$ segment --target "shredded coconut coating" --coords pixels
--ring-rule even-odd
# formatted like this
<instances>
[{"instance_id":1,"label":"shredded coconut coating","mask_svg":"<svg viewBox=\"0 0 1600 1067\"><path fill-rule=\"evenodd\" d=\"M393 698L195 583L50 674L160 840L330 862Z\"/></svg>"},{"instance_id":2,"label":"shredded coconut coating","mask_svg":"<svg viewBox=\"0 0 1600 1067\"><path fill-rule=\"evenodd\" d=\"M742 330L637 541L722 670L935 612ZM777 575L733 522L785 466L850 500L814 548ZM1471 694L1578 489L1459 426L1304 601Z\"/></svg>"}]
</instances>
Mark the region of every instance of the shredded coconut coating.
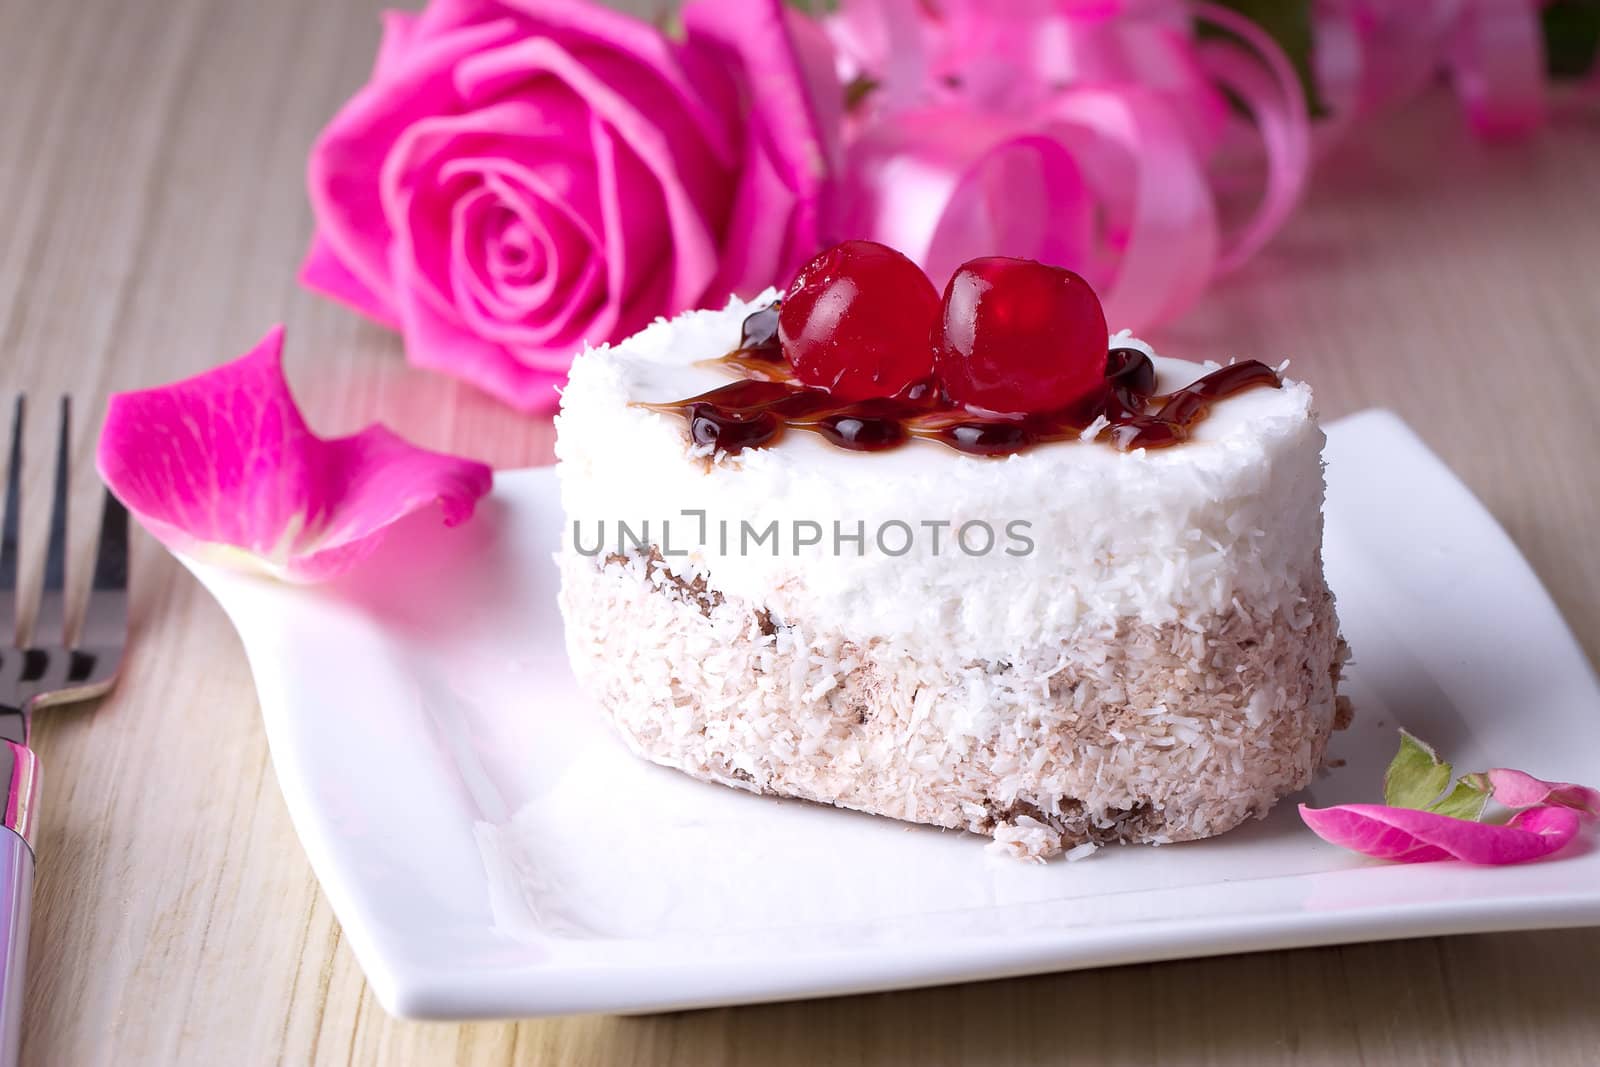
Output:
<instances>
[{"instance_id":1,"label":"shredded coconut coating","mask_svg":"<svg viewBox=\"0 0 1600 1067\"><path fill-rule=\"evenodd\" d=\"M1336 687L1344 652L1330 594L1316 567L1291 610L1239 602L1218 613L1155 624L1127 617L1108 626L1083 624L1017 648L1004 659L981 662L911 653L887 640L852 641L833 619L780 619L769 608L672 574L655 553L591 558L568 550L559 557L568 649L574 669L637 755L707 780L761 793L800 798L993 837L997 847L1019 858L1080 857L1109 842L1161 843L1210 837L1266 813L1277 799L1309 783L1339 717Z\"/></svg>"}]
</instances>

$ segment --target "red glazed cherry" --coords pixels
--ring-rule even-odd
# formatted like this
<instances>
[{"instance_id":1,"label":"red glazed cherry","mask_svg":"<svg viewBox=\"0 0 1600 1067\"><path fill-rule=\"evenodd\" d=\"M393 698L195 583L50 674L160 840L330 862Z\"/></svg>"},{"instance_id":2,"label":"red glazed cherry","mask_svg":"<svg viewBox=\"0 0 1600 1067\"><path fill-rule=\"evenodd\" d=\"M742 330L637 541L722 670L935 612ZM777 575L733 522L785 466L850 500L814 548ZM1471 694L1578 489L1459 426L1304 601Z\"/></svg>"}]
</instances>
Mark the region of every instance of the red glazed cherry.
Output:
<instances>
[{"instance_id":1,"label":"red glazed cherry","mask_svg":"<svg viewBox=\"0 0 1600 1067\"><path fill-rule=\"evenodd\" d=\"M798 380L848 401L891 396L932 372L933 360L930 338L939 318L939 297L936 289L919 267L900 253L875 242L858 240L842 243L820 254L799 272L782 301L778 330L783 351Z\"/></svg>"},{"instance_id":2,"label":"red glazed cherry","mask_svg":"<svg viewBox=\"0 0 1600 1067\"><path fill-rule=\"evenodd\" d=\"M936 354L936 369L952 401L998 413L1032 413L1057 411L1105 386L1108 328L1099 300L1087 282L1074 272L1033 261L1001 257L972 259L957 270L943 294L942 331Z\"/></svg>"}]
</instances>

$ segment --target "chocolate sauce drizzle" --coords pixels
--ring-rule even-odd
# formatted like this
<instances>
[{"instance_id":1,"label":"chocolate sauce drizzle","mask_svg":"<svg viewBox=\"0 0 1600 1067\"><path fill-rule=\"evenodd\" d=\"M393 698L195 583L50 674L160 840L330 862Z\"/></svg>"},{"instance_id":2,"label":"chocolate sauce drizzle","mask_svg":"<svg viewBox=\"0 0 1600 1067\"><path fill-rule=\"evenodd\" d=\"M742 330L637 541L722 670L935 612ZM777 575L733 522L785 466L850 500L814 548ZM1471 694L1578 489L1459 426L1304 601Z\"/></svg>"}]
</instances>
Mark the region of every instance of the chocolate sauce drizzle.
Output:
<instances>
[{"instance_id":1,"label":"chocolate sauce drizzle","mask_svg":"<svg viewBox=\"0 0 1600 1067\"><path fill-rule=\"evenodd\" d=\"M1145 352L1124 346L1108 352L1104 389L1067 408L1043 414L1007 415L970 409L951 402L931 379L915 383L894 397L849 402L793 380L777 337L778 307L775 303L745 318L738 348L711 362L742 374L741 379L689 399L640 406L685 417L693 441L730 453L774 443L788 427L817 433L844 449L882 452L915 437L939 441L961 452L981 456L1009 456L1041 443L1075 439L1103 416L1105 420L1094 439L1107 441L1121 451L1169 447L1185 440L1213 403L1257 386L1281 387L1281 376L1258 360L1243 361L1221 368L1170 394L1157 395L1155 367Z\"/></svg>"}]
</instances>

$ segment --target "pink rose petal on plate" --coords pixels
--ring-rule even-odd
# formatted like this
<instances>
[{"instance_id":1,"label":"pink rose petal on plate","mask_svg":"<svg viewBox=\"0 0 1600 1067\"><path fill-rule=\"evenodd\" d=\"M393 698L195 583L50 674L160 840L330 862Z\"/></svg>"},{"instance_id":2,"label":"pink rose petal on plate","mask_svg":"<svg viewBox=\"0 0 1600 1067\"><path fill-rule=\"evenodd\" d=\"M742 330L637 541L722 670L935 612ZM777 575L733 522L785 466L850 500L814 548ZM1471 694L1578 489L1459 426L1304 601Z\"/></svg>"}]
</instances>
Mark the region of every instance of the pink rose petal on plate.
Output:
<instances>
[{"instance_id":1,"label":"pink rose petal on plate","mask_svg":"<svg viewBox=\"0 0 1600 1067\"><path fill-rule=\"evenodd\" d=\"M146 528L173 551L197 559L256 569L293 581L317 581L344 571L369 554L395 521L438 502L447 526L464 522L492 485L492 471L482 463L416 448L380 425L345 438L321 439L309 430L289 391L281 369L282 328L276 326L250 354L172 386L113 395L99 445L98 466L104 481Z\"/></svg>"},{"instance_id":2,"label":"pink rose petal on plate","mask_svg":"<svg viewBox=\"0 0 1600 1067\"><path fill-rule=\"evenodd\" d=\"M1494 768L1480 775L1467 776L1475 780L1487 779L1487 787L1493 799L1506 807L1519 809L1548 805L1557 805L1576 810L1588 818L1600 818L1600 790L1571 783L1545 781L1519 770L1504 768Z\"/></svg>"},{"instance_id":3,"label":"pink rose petal on plate","mask_svg":"<svg viewBox=\"0 0 1600 1067\"><path fill-rule=\"evenodd\" d=\"M1427 862L1452 858L1479 865L1501 865L1525 862L1556 852L1571 841L1579 829L1579 814L1569 808L1555 806L1537 807L1520 813L1505 825L1485 824L1419 810L1372 804L1347 804L1317 810L1302 804L1299 808L1302 819L1319 836L1330 843L1376 858L1405 862Z\"/></svg>"}]
</instances>

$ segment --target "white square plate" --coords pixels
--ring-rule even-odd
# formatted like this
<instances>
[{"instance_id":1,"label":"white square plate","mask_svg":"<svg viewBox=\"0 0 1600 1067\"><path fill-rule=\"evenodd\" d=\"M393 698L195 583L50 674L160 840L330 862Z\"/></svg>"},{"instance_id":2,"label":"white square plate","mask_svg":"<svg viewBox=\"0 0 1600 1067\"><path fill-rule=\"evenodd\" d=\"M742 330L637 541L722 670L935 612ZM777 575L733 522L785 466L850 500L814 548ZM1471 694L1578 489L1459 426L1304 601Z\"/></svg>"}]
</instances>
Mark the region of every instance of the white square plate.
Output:
<instances>
[{"instance_id":1,"label":"white square plate","mask_svg":"<svg viewBox=\"0 0 1600 1067\"><path fill-rule=\"evenodd\" d=\"M1083 862L1029 865L986 854L980 838L709 786L632 758L575 686L564 657L551 558L562 524L551 470L505 474L473 523L448 532L430 515L410 520L375 558L339 582L308 590L196 567L237 627L251 663L278 777L302 843L377 997L395 1015L424 1018L513 1017L591 1011L634 1012L874 990L1158 959L1381 938L1600 923L1600 851L1583 839L1549 860L1512 868L1377 864L1319 842L1285 800L1266 819L1205 843L1106 848ZM1326 567L1354 658L1345 689L1358 709L1354 727L1335 738L1332 755L1345 762L1298 798L1318 805L1374 798L1403 724L1468 770L1506 764L1556 779L1600 783L1600 694L1591 668L1536 577L1492 517L1394 415L1368 411L1329 429Z\"/></svg>"}]
</instances>

